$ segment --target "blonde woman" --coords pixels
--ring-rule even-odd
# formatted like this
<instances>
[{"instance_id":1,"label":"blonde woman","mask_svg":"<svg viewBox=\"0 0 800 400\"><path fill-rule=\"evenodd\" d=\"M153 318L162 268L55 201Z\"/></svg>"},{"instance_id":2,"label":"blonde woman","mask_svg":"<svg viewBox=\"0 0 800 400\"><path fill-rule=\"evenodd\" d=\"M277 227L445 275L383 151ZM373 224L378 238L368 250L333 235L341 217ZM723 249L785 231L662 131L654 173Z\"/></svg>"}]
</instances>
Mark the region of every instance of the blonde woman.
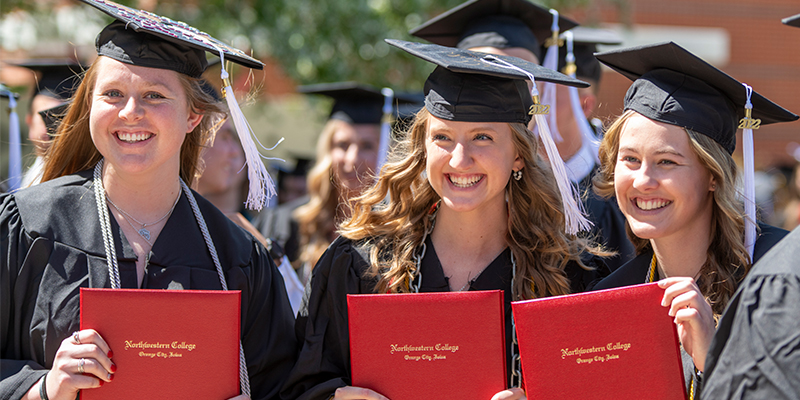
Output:
<instances>
[{"instance_id":1,"label":"blonde woman","mask_svg":"<svg viewBox=\"0 0 800 400\"><path fill-rule=\"evenodd\" d=\"M241 342L247 362L251 398L273 399L295 359L292 313L280 275L263 246L187 186L196 176L201 148L214 133L213 126L223 113L218 104L202 91L199 78L207 64L204 51L194 42L166 39L133 27L142 21L116 20L104 28L97 37L97 58L84 77L46 157L42 184L0 197L0 350L2 357L1 398L72 400L82 391L113 384L115 373L130 373L116 367L113 354L125 349L110 348L99 333L91 329L80 330L79 287L110 288L241 290ZM105 0L98 8L124 7ZM143 14L131 9L126 18L135 19ZM158 30L169 30L172 25L165 23ZM249 398L243 393L236 400Z\"/></svg>"},{"instance_id":2,"label":"blonde woman","mask_svg":"<svg viewBox=\"0 0 800 400\"><path fill-rule=\"evenodd\" d=\"M539 156L539 142L527 128L532 99L525 79L530 73L541 79L576 85L581 82L522 60L514 61L522 73L494 67L479 61L485 54L430 45L395 41L391 43L425 59L465 72L455 72L440 66L427 78L425 105L395 149L374 186L355 200L352 214L340 227L341 236L332 243L314 269L307 301L297 320L296 329L302 336L301 356L282 393L284 398L305 399L384 399L382 395L367 388L350 387L346 294L365 293L439 292L500 289L505 291L505 326L509 375L515 349L512 344L511 301L578 292L607 272L605 265L590 253L596 251L585 242L566 232L565 208L551 166ZM497 399L526 398L520 387L512 387L493 396Z\"/></svg>"},{"instance_id":3,"label":"blonde woman","mask_svg":"<svg viewBox=\"0 0 800 400\"><path fill-rule=\"evenodd\" d=\"M752 104L753 118L760 118L760 124L794 120L796 116L747 88L739 82L673 43L666 43L597 54L599 60L634 80L625 98L625 112L607 130L600 147L601 171L594 179L595 191L606 196L615 196L627 221L628 233L639 255L599 283L594 290L658 281L666 290L662 303L675 318L681 342L686 383L690 396L697 395L708 348L715 329L715 321L722 312L751 265L787 233L783 230L762 224L752 254L745 241L746 221L737 186L737 167L731 155L736 145L736 131L748 103Z\"/></svg>"}]
</instances>

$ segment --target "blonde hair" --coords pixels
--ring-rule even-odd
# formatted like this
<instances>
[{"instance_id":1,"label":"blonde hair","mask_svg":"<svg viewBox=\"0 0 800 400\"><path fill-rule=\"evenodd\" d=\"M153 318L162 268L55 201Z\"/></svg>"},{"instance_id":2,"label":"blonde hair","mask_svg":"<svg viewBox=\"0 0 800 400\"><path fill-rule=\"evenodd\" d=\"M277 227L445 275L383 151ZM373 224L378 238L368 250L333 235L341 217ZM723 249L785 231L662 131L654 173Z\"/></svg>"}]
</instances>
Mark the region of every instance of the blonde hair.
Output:
<instances>
[{"instance_id":1,"label":"blonde hair","mask_svg":"<svg viewBox=\"0 0 800 400\"><path fill-rule=\"evenodd\" d=\"M62 121L45 156L45 163L42 182L92 168L103 157L92 142L89 123L93 92L97 77L98 63L103 57L98 57L86 72L75 94L65 117ZM225 112L211 96L202 90L200 79L190 77L184 74L176 73L187 97L187 101L192 112L203 116L200 123L187 135L181 147L180 160L180 177L190 185L199 174L199 158L200 152L205 143L212 138Z\"/></svg>"},{"instance_id":2,"label":"blonde hair","mask_svg":"<svg viewBox=\"0 0 800 400\"><path fill-rule=\"evenodd\" d=\"M374 245L371 251L369 274L378 278L375 292L380 293L395 293L408 292L416 271L415 257L431 222L428 215L440 198L422 174L426 167L425 140L431 115L424 107L417 115L415 121L393 150L378 179L377 183L352 201L352 217L341 224L340 235L353 240L365 240ZM585 249L598 254L598 249L590 246L586 240L569 236L564 233L565 223L563 211L555 179L548 165L538 154L538 142L522 123L510 123L515 147L524 162L522 180L509 179L506 189L509 220L506 241L516 261L517 268L514 291L518 300L570 293L570 284L564 269L569 261L575 261L585 268L579 257ZM391 201L381 204L387 196Z\"/></svg>"},{"instance_id":3,"label":"blonde hair","mask_svg":"<svg viewBox=\"0 0 800 400\"><path fill-rule=\"evenodd\" d=\"M751 267L751 261L744 244L744 228L743 205L738 199L737 188L738 171L735 162L729 153L719 144L708 136L683 128L689 138L690 146L713 178L716 186L712 194L712 209L711 242L707 252L707 260L701 269L697 284L711 305L715 314L721 314L740 282ZM614 196L614 174L617 158L621 133L625 123L636 113L629 109L613 122L605 134L599 149L601 167L593 179L594 189L597 194L606 197ZM626 231L638 254L651 249L650 241L635 236L626 221Z\"/></svg>"},{"instance_id":4,"label":"blonde hair","mask_svg":"<svg viewBox=\"0 0 800 400\"><path fill-rule=\"evenodd\" d=\"M307 183L309 202L296 209L293 215L298 224L301 253L298 260L302 263L307 263L313 267L330 243L330 235L336 232L336 224L337 210L341 201L347 201L347 199L342 199L333 175L331 149L334 135L344 122L336 119L331 119L326 124L317 142L316 157L316 162L313 168L308 172Z\"/></svg>"}]
</instances>

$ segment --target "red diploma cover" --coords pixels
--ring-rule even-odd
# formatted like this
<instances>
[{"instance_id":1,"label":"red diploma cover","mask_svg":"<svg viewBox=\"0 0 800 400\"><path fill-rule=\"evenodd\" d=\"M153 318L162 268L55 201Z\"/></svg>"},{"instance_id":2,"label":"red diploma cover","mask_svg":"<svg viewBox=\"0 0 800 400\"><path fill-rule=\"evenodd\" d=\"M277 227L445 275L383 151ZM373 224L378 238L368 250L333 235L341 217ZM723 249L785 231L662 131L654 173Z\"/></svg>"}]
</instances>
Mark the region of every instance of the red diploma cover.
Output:
<instances>
[{"instance_id":1,"label":"red diploma cover","mask_svg":"<svg viewBox=\"0 0 800 400\"><path fill-rule=\"evenodd\" d=\"M503 291L444 292L436 293L402 294L347 295L349 328L352 385L372 389L393 400L444 399L466 399L487 400L506 387L505 336Z\"/></svg>"},{"instance_id":2,"label":"red diploma cover","mask_svg":"<svg viewBox=\"0 0 800 400\"><path fill-rule=\"evenodd\" d=\"M130 289L96 289L80 288L81 329L94 329L102 336L113 352L112 360L118 366L113 380L101 387L81 391L81 399L202 399L223 400L239 395L240 291L160 290Z\"/></svg>"},{"instance_id":3,"label":"red diploma cover","mask_svg":"<svg viewBox=\"0 0 800 400\"><path fill-rule=\"evenodd\" d=\"M516 302L512 304L526 390L528 399L651 399L682 399L686 398L677 330L667 308L660 306L664 290L652 283L584 293Z\"/></svg>"}]
</instances>

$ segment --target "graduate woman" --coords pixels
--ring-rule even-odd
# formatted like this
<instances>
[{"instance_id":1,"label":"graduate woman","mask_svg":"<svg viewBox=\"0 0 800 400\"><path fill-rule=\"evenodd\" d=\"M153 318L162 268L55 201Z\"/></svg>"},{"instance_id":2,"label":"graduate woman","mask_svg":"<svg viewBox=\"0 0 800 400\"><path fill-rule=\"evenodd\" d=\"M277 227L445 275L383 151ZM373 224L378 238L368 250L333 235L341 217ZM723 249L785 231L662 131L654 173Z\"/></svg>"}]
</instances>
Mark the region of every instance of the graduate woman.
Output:
<instances>
[{"instance_id":1,"label":"graduate woman","mask_svg":"<svg viewBox=\"0 0 800 400\"><path fill-rule=\"evenodd\" d=\"M111 348L95 330L79 330L79 289L83 287L104 288L193 289L215 290L226 289L241 290L241 339L252 398L273 399L294 361L295 340L292 330L293 318L281 277L265 249L212 205L186 187L197 173L199 150L214 133L212 126L223 110L201 89L199 77L208 63L197 42L169 41L134 27L153 17L130 10L130 20L111 22L97 38L98 58L88 70L47 155L42 184L0 197L0 343L1 363L0 398L74 400L80 391L112 384L117 369L112 355L125 349ZM229 58L257 67L257 62L236 56L228 49ZM124 7L106 1L97 8ZM169 30L173 25L163 23L158 30Z\"/></svg>"},{"instance_id":2,"label":"graduate woman","mask_svg":"<svg viewBox=\"0 0 800 400\"><path fill-rule=\"evenodd\" d=\"M574 235L585 220L579 212L575 198L561 192L550 165L539 156L539 142L526 127L532 116L527 113L534 105L527 81L531 77L580 86L581 82L523 60L431 45L390 40L391 44L438 65L425 83L425 106L395 149L374 186L357 199L351 216L340 228L341 237L334 241L314 269L304 308L300 311L296 327L302 346L299 358L281 395L286 399L384 399L369 388L351 387L346 295L351 294L437 292L502 289L505 293L506 337L509 376L517 369L510 365L516 351L513 344L510 301L578 292L607 271L605 265L586 250L595 251ZM494 398L525 398L516 382ZM561 163L561 180L570 188ZM550 138L552 155L557 151ZM411 325L415 316L405 316Z\"/></svg>"},{"instance_id":3,"label":"graduate woman","mask_svg":"<svg viewBox=\"0 0 800 400\"><path fill-rule=\"evenodd\" d=\"M746 215L739 192L737 167L731 155L735 148L737 127L795 120L797 116L783 109L731 77L673 43L665 43L596 54L599 60L634 81L625 98L625 111L607 130L600 147L601 171L593 180L598 193L616 197L621 210L626 216L629 235L639 255L599 283L595 290L658 281L666 290L662 303L675 319L681 343L685 378L690 397L697 394L708 348L715 329L715 321L722 312L751 265L784 236L787 232L764 224L756 231L755 215ZM745 161L750 156L745 142ZM745 178L745 188L751 180Z\"/></svg>"}]
</instances>

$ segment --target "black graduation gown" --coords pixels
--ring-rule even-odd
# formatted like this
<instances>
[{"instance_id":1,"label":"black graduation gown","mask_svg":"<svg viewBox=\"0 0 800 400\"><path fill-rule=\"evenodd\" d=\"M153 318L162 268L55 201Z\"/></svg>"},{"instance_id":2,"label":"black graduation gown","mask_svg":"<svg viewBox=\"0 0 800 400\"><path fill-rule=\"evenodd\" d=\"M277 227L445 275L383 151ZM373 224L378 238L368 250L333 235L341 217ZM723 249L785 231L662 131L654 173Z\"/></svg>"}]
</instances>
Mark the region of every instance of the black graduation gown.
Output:
<instances>
[{"instance_id":1,"label":"black graduation gown","mask_svg":"<svg viewBox=\"0 0 800 400\"><path fill-rule=\"evenodd\" d=\"M797 228L756 263L729 303L719 323L706 360L702 399L800 399L800 260L800 228Z\"/></svg>"},{"instance_id":2,"label":"black graduation gown","mask_svg":"<svg viewBox=\"0 0 800 400\"><path fill-rule=\"evenodd\" d=\"M649 250L639 255L590 288L590 290L599 290L641 284L646 282L653 256L653 251ZM753 259L757 261L771 248L783 238L788 232L779 228L763 224L759 224L760 231L755 245ZM689 389L692 376L696 376L694 367L694 363L690 355L681 348L681 352L686 388ZM699 393L700 384L695 383L695 394ZM669 311L665 307L665 313Z\"/></svg>"},{"instance_id":3,"label":"black graduation gown","mask_svg":"<svg viewBox=\"0 0 800 400\"><path fill-rule=\"evenodd\" d=\"M283 399L326 399L339 387L350 385L350 364L348 318L346 294L373 294L377 278L366 277L370 248L362 242L356 242L340 237L331 244L314 269L295 326L301 348L298 360L282 392ZM505 330L507 348L507 370L510 378L511 370L511 289L512 265L508 247L476 278L468 290L504 290L505 306ZM449 285L429 237L426 243L427 250L421 262L422 286L419 292L449 292ZM592 282L606 275L608 271L602 260L592 256L583 262L597 269L587 272L572 261L566 269L573 292L581 292ZM408 315L409 321L414 318Z\"/></svg>"},{"instance_id":4,"label":"black graduation gown","mask_svg":"<svg viewBox=\"0 0 800 400\"><path fill-rule=\"evenodd\" d=\"M629 239L626 232L626 218L619 208L615 197L604 199L593 192L589 186L583 193L582 197L587 216L594 225L591 231L592 239L609 250L616 251L616 255L605 259L606 264L612 272L616 270L635 257L635 248Z\"/></svg>"},{"instance_id":5,"label":"black graduation gown","mask_svg":"<svg viewBox=\"0 0 800 400\"><path fill-rule=\"evenodd\" d=\"M0 353L2 360L0 380L0 399L19 398L51 367L60 342L79 329L79 287L110 288L110 282L92 181L92 171L84 171L10 194L0 196ZM229 290L241 290L241 337L250 376L253 399L275 398L295 359L295 339L292 313L280 274L264 248L199 195L194 194L207 224L224 270ZM183 194L153 246L141 288L156 289L190 289L221 290L219 279L187 198ZM137 288L135 254L120 230L115 219L111 218L112 230L118 257L122 288Z\"/></svg>"}]
</instances>

